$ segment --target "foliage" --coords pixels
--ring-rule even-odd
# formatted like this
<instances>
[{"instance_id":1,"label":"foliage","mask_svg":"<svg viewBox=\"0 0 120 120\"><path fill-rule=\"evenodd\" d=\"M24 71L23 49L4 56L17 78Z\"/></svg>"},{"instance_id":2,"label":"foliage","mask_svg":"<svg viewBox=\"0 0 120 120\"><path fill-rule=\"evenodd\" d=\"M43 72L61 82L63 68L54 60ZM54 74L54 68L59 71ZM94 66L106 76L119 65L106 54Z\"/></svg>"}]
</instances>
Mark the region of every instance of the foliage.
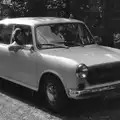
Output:
<instances>
[{"instance_id":1,"label":"foliage","mask_svg":"<svg viewBox=\"0 0 120 120\"><path fill-rule=\"evenodd\" d=\"M12 6L10 7L14 10L15 16L16 17L20 16L18 17L22 16L26 16L25 15L28 11L28 10L27 6L28 2L27 0L19 1L21 0L14 0L16 1L12 1L10 6Z\"/></svg>"},{"instance_id":2,"label":"foliage","mask_svg":"<svg viewBox=\"0 0 120 120\"><path fill-rule=\"evenodd\" d=\"M2 0L0 5L2 6L1 9L1 15L3 18L6 17L19 17L26 16L30 10L29 7L29 2L31 2L31 0L12 0L8 3L9 2L5 2L5 0ZM4 10L5 12L7 8L8 11L9 12L4 14Z\"/></svg>"},{"instance_id":3,"label":"foliage","mask_svg":"<svg viewBox=\"0 0 120 120\"><path fill-rule=\"evenodd\" d=\"M47 0L46 5L47 9L62 9L66 7L66 1L64 0Z\"/></svg>"}]
</instances>

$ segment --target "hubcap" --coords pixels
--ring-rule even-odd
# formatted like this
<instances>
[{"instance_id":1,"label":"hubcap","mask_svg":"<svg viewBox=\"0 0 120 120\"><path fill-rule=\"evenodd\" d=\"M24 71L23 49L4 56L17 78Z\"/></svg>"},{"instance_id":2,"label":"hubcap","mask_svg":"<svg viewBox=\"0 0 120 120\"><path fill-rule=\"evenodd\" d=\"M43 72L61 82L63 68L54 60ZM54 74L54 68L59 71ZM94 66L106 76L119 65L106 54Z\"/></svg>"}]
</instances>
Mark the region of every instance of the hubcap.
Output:
<instances>
[{"instance_id":1,"label":"hubcap","mask_svg":"<svg viewBox=\"0 0 120 120\"><path fill-rule=\"evenodd\" d=\"M47 91L45 92L47 92L47 96L49 100L50 103L53 104L54 104L56 100L57 92L55 88L56 87L51 84L50 83L47 87Z\"/></svg>"}]
</instances>

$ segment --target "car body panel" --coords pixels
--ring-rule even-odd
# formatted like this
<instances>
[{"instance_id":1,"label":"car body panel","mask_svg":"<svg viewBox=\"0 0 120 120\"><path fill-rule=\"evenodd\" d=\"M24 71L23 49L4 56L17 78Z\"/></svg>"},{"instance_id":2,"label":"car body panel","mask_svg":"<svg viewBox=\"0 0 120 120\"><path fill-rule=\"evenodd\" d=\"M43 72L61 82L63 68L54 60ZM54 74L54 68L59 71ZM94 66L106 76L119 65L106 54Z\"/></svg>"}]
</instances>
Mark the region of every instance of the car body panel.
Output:
<instances>
[{"instance_id":1,"label":"car body panel","mask_svg":"<svg viewBox=\"0 0 120 120\"><path fill-rule=\"evenodd\" d=\"M5 76L6 78L9 74L9 70L11 70L11 68L9 66L9 54L8 45L0 44L0 76Z\"/></svg>"},{"instance_id":2,"label":"car body panel","mask_svg":"<svg viewBox=\"0 0 120 120\"><path fill-rule=\"evenodd\" d=\"M47 54L52 56L56 56L56 58L59 57L59 58L63 58L67 60L67 59L75 62L72 62L78 64L83 63L87 65L87 66L91 66L96 64L100 64L104 63L111 62L119 61L120 59L120 51L116 49L109 49L109 47L105 47L93 44L94 45L89 45L84 47L78 46L80 47L72 47L67 49L63 48L65 49L52 49L48 51L49 50L42 50L42 53Z\"/></svg>"},{"instance_id":3,"label":"car body panel","mask_svg":"<svg viewBox=\"0 0 120 120\"><path fill-rule=\"evenodd\" d=\"M38 79L39 78L44 74L48 72L52 73L56 75L60 78L62 82L65 87L65 88L69 88L74 87L75 89L77 85L76 80L76 73L75 75L76 67L77 65L75 61L69 59L63 58L65 57L59 58L61 57L52 56L48 54L43 54L42 51L39 51L38 55L39 54L41 58L41 61L42 63L39 62L39 58L37 61ZM40 71L41 69L39 68L42 68L42 71ZM74 78L74 82L73 80Z\"/></svg>"},{"instance_id":4,"label":"car body panel","mask_svg":"<svg viewBox=\"0 0 120 120\"><path fill-rule=\"evenodd\" d=\"M10 52L9 55L10 59L9 64L10 64L10 68L12 68L12 71L9 72L11 72L9 77L12 79L16 80L25 84L28 84L30 86L36 87L36 81L37 83L36 78L36 54L35 52L33 53L32 54L30 50L19 50L19 51L15 53L16 52Z\"/></svg>"}]
</instances>

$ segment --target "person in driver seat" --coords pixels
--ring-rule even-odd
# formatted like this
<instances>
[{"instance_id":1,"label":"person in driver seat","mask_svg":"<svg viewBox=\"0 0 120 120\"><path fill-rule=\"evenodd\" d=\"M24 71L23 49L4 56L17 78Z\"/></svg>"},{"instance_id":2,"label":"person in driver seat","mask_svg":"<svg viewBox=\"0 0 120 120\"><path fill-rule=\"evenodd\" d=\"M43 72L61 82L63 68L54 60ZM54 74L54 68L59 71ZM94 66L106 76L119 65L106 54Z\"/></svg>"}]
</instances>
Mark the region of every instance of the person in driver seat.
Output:
<instances>
[{"instance_id":1,"label":"person in driver seat","mask_svg":"<svg viewBox=\"0 0 120 120\"><path fill-rule=\"evenodd\" d=\"M19 45L24 45L25 38L25 34L23 30L20 28L16 28L13 33L13 34L12 38L14 42L15 42Z\"/></svg>"},{"instance_id":2,"label":"person in driver seat","mask_svg":"<svg viewBox=\"0 0 120 120\"><path fill-rule=\"evenodd\" d=\"M19 49L23 49L24 47L25 35L22 29L20 28L16 28L13 33L12 35L12 39L13 43L9 46L9 50L14 50L16 53ZM13 46L13 47L12 48L12 46Z\"/></svg>"}]
</instances>

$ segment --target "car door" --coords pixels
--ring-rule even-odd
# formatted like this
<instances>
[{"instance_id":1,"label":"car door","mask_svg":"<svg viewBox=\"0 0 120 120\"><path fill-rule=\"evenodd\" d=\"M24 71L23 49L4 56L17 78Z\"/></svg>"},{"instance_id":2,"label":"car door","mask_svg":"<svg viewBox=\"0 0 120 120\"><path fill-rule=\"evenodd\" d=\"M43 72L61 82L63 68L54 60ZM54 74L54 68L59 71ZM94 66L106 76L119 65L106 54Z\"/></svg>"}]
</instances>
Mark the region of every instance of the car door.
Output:
<instances>
[{"instance_id":1,"label":"car door","mask_svg":"<svg viewBox=\"0 0 120 120\"><path fill-rule=\"evenodd\" d=\"M11 35L12 35L13 25L8 25L0 24L0 77L7 78L8 78L8 77L10 74L9 70L10 68L10 60L8 47L9 47ZM12 69L11 70L12 72Z\"/></svg>"},{"instance_id":2,"label":"car door","mask_svg":"<svg viewBox=\"0 0 120 120\"><path fill-rule=\"evenodd\" d=\"M36 61L35 63L36 59L36 52L34 51L32 51L28 49L27 50L28 46L32 46L33 44L33 40L31 27L29 26L24 26L26 25L22 26L23 25L19 26L20 27L21 27L24 32L25 32L27 33L24 34L28 35L27 38L29 38L25 40L24 45L24 49L19 50L16 52L12 51L11 53L10 51L11 64L12 72L10 76L12 80L13 80L18 83L30 88L33 87L31 88L35 89L37 85L36 82ZM29 31L29 34L26 32L26 31Z\"/></svg>"}]
</instances>

